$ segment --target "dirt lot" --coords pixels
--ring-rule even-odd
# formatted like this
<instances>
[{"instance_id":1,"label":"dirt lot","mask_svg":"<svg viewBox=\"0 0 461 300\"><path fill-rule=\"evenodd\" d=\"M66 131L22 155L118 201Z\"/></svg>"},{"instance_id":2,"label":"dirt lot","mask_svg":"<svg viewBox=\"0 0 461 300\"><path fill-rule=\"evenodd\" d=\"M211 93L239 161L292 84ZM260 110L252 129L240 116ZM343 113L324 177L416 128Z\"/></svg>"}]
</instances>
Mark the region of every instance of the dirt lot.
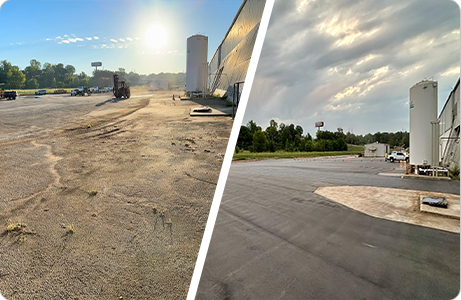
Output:
<instances>
[{"instance_id":1,"label":"dirt lot","mask_svg":"<svg viewBox=\"0 0 461 300\"><path fill-rule=\"evenodd\" d=\"M191 118L188 113L197 103L189 101L172 100L171 92L159 92L149 97L139 95L123 101L113 101L109 95L97 103L92 110L81 115L72 114L52 129L36 131L46 133L11 137L14 125L25 121L10 115L7 138L0 141L0 249L0 292L9 299L180 299L186 296L215 189L232 124L230 117ZM46 117L52 124L56 124L52 114ZM43 122L43 118L36 118L38 122Z\"/></svg>"}]
</instances>

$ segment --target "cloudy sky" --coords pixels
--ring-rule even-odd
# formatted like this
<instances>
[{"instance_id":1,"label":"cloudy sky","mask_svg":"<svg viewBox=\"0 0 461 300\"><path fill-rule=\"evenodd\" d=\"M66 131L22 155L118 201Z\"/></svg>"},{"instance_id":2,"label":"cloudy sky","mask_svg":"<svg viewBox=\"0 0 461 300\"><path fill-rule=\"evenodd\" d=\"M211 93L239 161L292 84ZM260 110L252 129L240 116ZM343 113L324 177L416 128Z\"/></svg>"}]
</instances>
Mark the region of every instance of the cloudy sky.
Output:
<instances>
[{"instance_id":1,"label":"cloudy sky","mask_svg":"<svg viewBox=\"0 0 461 300\"><path fill-rule=\"evenodd\" d=\"M187 38L198 33L207 35L209 43L208 52L210 59L221 42L243 0L129 0L11 0L4 3L0 0L0 17L3 21L0 44L0 60L5 59L22 69L29 65L30 59L36 59L42 63L48 62L54 64L60 63L74 65L78 74L82 71L88 74L92 73L91 61L101 61L105 69L116 70L121 67L142 74L166 72L184 72L186 67Z\"/></svg>"},{"instance_id":2,"label":"cloudy sky","mask_svg":"<svg viewBox=\"0 0 461 300\"><path fill-rule=\"evenodd\" d=\"M281 123L301 125L305 131L315 134L315 121L325 121L325 130L336 131L340 126L345 132L350 131L356 134L409 130L409 88L425 78L432 78L439 82L438 99L439 112L459 77L460 37L460 13L457 3L446 0L346 0L340 1L299 0L295 1L276 1L274 6L243 122L254 120L265 129L271 118Z\"/></svg>"}]
</instances>

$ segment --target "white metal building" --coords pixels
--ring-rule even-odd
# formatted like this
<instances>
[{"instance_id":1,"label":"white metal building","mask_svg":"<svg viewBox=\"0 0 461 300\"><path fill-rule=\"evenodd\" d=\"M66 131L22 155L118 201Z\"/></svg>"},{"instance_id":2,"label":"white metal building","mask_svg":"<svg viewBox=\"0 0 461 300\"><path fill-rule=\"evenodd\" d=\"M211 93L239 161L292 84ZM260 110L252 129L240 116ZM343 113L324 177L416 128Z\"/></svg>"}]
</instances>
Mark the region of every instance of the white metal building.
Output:
<instances>
[{"instance_id":1,"label":"white metal building","mask_svg":"<svg viewBox=\"0 0 461 300\"><path fill-rule=\"evenodd\" d=\"M266 0L244 0L241 5L230 27L223 40L216 51L209 65L209 70L208 89L213 93L223 95L227 92L228 97L232 98L233 86L235 83L245 81L247 71L252 54ZM239 91L242 91L243 86L240 86Z\"/></svg>"},{"instance_id":2,"label":"white metal building","mask_svg":"<svg viewBox=\"0 0 461 300\"><path fill-rule=\"evenodd\" d=\"M364 156L367 157L384 157L386 153L389 153L390 149L389 145L381 143L376 142L374 143L364 145Z\"/></svg>"},{"instance_id":3,"label":"white metal building","mask_svg":"<svg viewBox=\"0 0 461 300\"><path fill-rule=\"evenodd\" d=\"M450 94L438 118L438 123L440 128L439 147L439 158L442 166L444 167L453 168L455 165L460 166L460 144L459 146L460 130L459 104L460 96L460 81L459 78L454 88Z\"/></svg>"}]
</instances>

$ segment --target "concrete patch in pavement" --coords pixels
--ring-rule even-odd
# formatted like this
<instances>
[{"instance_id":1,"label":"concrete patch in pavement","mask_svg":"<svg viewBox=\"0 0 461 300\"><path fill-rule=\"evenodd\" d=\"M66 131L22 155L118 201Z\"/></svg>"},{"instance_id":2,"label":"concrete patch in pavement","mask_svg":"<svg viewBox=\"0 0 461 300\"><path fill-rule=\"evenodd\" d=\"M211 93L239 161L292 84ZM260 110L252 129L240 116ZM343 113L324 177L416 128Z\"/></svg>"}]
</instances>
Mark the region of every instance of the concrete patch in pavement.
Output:
<instances>
[{"instance_id":1,"label":"concrete patch in pavement","mask_svg":"<svg viewBox=\"0 0 461 300\"><path fill-rule=\"evenodd\" d=\"M420 211L423 212L430 213L457 219L460 219L460 199L449 199L447 208L436 207L428 205L422 203L424 197L428 196L426 195L421 195L420 198Z\"/></svg>"},{"instance_id":2,"label":"concrete patch in pavement","mask_svg":"<svg viewBox=\"0 0 461 300\"><path fill-rule=\"evenodd\" d=\"M458 233L460 232L460 220L455 218L449 218L443 215L424 213L421 211L420 196L440 197L444 197L448 200L450 209L452 215L457 213L459 219L459 206L460 201L458 195L436 192L429 192L425 191L363 186L335 186L333 187L321 187L316 190L315 193L351 208L369 215L375 217L422 226Z\"/></svg>"},{"instance_id":3,"label":"concrete patch in pavement","mask_svg":"<svg viewBox=\"0 0 461 300\"><path fill-rule=\"evenodd\" d=\"M400 173L378 173L379 176L389 176L400 177L403 175Z\"/></svg>"},{"instance_id":4,"label":"concrete patch in pavement","mask_svg":"<svg viewBox=\"0 0 461 300\"><path fill-rule=\"evenodd\" d=\"M450 181L451 179L450 177L438 176L432 176L422 175L410 174L406 174L402 176L402 178L406 178L431 180L443 180Z\"/></svg>"},{"instance_id":5,"label":"concrete patch in pavement","mask_svg":"<svg viewBox=\"0 0 461 300\"><path fill-rule=\"evenodd\" d=\"M211 110L207 112L194 112L194 109L200 107L200 106L192 108L191 108L190 112L190 116L228 116L232 115L232 107L220 106L212 106L210 105L208 106Z\"/></svg>"}]
</instances>

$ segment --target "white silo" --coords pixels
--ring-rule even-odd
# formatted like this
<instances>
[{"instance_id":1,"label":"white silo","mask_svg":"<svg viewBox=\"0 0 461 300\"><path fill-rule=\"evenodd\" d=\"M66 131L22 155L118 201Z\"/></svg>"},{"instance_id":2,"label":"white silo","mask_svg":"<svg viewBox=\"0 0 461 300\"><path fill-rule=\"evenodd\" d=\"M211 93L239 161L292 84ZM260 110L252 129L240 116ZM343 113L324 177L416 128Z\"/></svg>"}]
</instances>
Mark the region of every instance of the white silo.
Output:
<instances>
[{"instance_id":1,"label":"white silo","mask_svg":"<svg viewBox=\"0 0 461 300\"><path fill-rule=\"evenodd\" d=\"M197 91L206 92L208 73L207 54L208 46L208 37L203 35L195 35L187 38L187 54L186 77L186 92L193 92Z\"/></svg>"},{"instance_id":2,"label":"white silo","mask_svg":"<svg viewBox=\"0 0 461 300\"><path fill-rule=\"evenodd\" d=\"M434 149L433 144L434 140L433 133L433 127L432 123L437 120L437 97L438 85L436 81L429 81L425 80L416 84L410 88L410 164L415 166L426 165L438 165L438 162L433 161L434 153Z\"/></svg>"}]
</instances>

